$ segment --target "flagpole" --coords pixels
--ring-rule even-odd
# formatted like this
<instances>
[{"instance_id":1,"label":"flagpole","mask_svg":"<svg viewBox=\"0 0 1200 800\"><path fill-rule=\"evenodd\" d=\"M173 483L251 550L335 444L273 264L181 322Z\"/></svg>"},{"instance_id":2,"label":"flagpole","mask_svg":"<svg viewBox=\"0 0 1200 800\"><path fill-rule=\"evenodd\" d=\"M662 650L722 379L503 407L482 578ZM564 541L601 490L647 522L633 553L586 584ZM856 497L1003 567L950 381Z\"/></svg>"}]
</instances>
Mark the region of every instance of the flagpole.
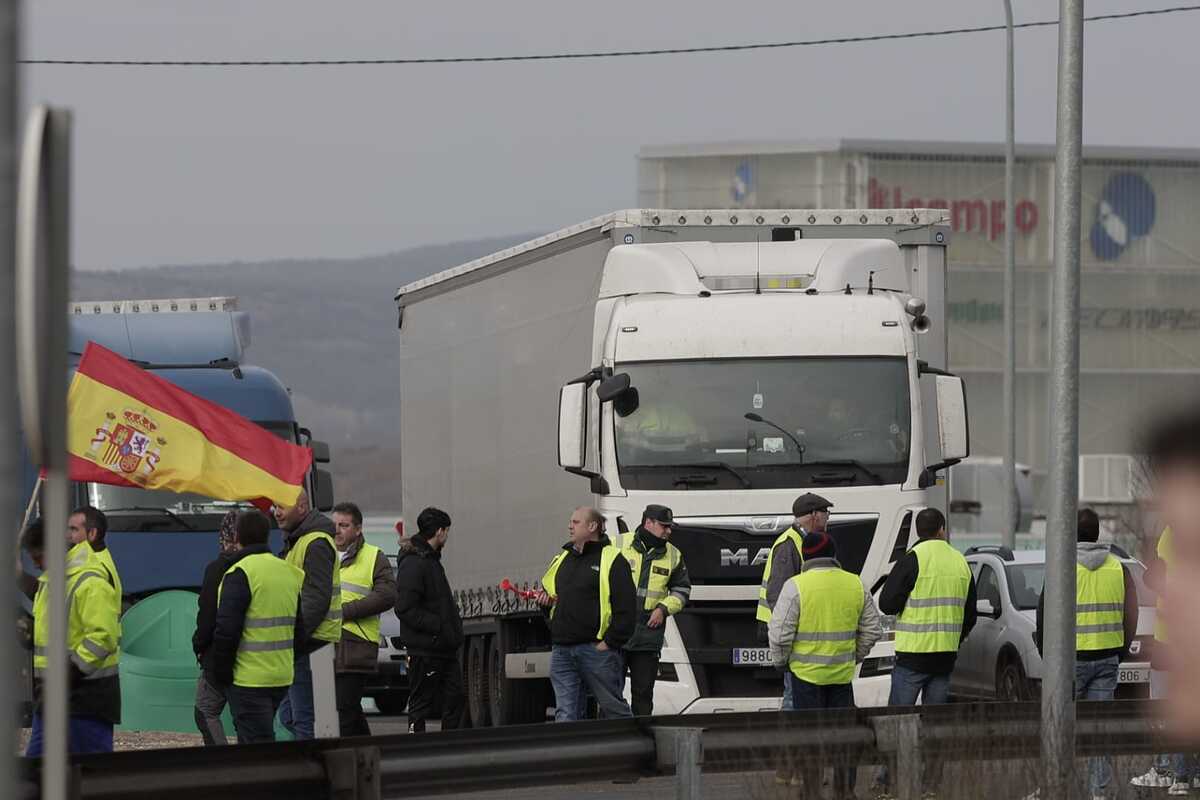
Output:
<instances>
[{"instance_id":1,"label":"flagpole","mask_svg":"<svg viewBox=\"0 0 1200 800\"><path fill-rule=\"evenodd\" d=\"M20 531L23 532L29 523L41 489L44 482L44 478L40 473L32 491L26 507Z\"/></svg>"}]
</instances>

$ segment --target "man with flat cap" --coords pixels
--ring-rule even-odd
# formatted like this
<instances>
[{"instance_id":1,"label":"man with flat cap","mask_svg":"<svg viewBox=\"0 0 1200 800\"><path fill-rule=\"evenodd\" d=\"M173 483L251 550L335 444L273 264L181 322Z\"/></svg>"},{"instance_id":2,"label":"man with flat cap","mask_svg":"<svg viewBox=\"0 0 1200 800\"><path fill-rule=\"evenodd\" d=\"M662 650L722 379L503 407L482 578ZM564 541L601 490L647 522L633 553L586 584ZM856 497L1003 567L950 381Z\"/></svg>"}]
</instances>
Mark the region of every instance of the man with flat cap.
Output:
<instances>
[{"instance_id":1,"label":"man with flat cap","mask_svg":"<svg viewBox=\"0 0 1200 800\"><path fill-rule=\"evenodd\" d=\"M772 545L763 573L756 614L760 641L767 642L767 627L779 595L783 587L791 578L800 573L803 563L802 544L803 535L810 532L825 532L832 503L822 496L812 493L805 493L794 501L792 509L794 518L793 525L778 536ZM787 709L791 707L791 683L785 679L782 708Z\"/></svg>"},{"instance_id":2,"label":"man with flat cap","mask_svg":"<svg viewBox=\"0 0 1200 800\"><path fill-rule=\"evenodd\" d=\"M674 527L672 510L665 506L651 504L644 509L641 523L634 532L618 535L616 543L631 569L638 597L638 619L633 635L624 645L625 664L629 674L633 716L650 716L653 712L653 694L664 637L667 617L676 614L684 608L690 596L691 582L681 553L669 540Z\"/></svg>"}]
</instances>

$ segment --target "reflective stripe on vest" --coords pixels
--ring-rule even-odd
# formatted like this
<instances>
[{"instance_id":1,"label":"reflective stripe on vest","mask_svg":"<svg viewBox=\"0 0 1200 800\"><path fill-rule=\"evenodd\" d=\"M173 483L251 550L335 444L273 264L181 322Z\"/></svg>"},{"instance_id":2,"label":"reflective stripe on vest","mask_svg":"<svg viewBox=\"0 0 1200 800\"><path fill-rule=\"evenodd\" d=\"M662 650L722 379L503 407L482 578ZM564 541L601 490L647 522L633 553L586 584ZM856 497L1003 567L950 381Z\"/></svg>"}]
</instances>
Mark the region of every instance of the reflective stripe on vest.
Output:
<instances>
[{"instance_id":1,"label":"reflective stripe on vest","mask_svg":"<svg viewBox=\"0 0 1200 800\"><path fill-rule=\"evenodd\" d=\"M895 652L923 653L944 652L956 652L959 648L965 603L971 580L971 572L963 556L943 539L927 539L918 542L912 549L918 560L918 575L913 589L895 625Z\"/></svg>"},{"instance_id":2,"label":"reflective stripe on vest","mask_svg":"<svg viewBox=\"0 0 1200 800\"><path fill-rule=\"evenodd\" d=\"M120 626L119 621L120 601L110 583L107 570L85 540L69 549L66 568L67 650L69 659L83 675L85 680L95 680L118 675ZM49 622L49 578L44 574L40 578L33 604L34 627L33 636L33 666L35 676L42 677L48 664ZM84 592L88 602L76 603L81 590L90 584L88 591ZM106 589L98 589L101 583Z\"/></svg>"},{"instance_id":3,"label":"reflective stripe on vest","mask_svg":"<svg viewBox=\"0 0 1200 800\"><path fill-rule=\"evenodd\" d=\"M1164 583L1170 572L1173 555L1172 533L1171 528L1167 527L1163 531L1159 539L1156 550L1157 555L1164 565L1163 575ZM1156 613L1154 631L1154 640L1163 643L1167 643L1167 632L1166 623L1163 612L1163 596L1160 590L1157 594L1156 605ZM1166 589L1164 584L1160 589Z\"/></svg>"},{"instance_id":4,"label":"reflective stripe on vest","mask_svg":"<svg viewBox=\"0 0 1200 800\"><path fill-rule=\"evenodd\" d=\"M647 564L643 562L645 553L635 546L637 532L620 534L616 537L615 544L630 565L634 579L638 597L642 599L643 610L651 611L660 604L664 605L670 614L678 613L689 599L690 589L669 590L668 585L671 576L682 560L682 556L678 548L666 541L665 554L652 560Z\"/></svg>"},{"instance_id":5,"label":"reflective stripe on vest","mask_svg":"<svg viewBox=\"0 0 1200 800\"><path fill-rule=\"evenodd\" d=\"M315 540L326 540L334 555L334 565L332 579L333 588L330 604L324 619L315 630L313 638L329 642L338 642L341 636L341 594L340 561L337 556L336 544L330 534L318 530L303 534L286 556L286 562L303 571L304 560L308 546Z\"/></svg>"},{"instance_id":6,"label":"reflective stripe on vest","mask_svg":"<svg viewBox=\"0 0 1200 800\"><path fill-rule=\"evenodd\" d=\"M375 566L380 552L380 548L364 543L351 564L341 566L340 574L342 603L362 599L372 592ZM343 636L348 634L375 644L380 641L380 616L378 614L353 620L342 620Z\"/></svg>"},{"instance_id":7,"label":"reflective stripe on vest","mask_svg":"<svg viewBox=\"0 0 1200 800\"><path fill-rule=\"evenodd\" d=\"M245 576L250 589L250 600L234 665L233 679L235 685L247 687L271 687L290 686L294 677L293 652L296 616L304 575L302 570L270 553L256 553L240 559L226 570L225 577L240 570ZM223 588L224 576L218 591L218 606Z\"/></svg>"},{"instance_id":8,"label":"reflective stripe on vest","mask_svg":"<svg viewBox=\"0 0 1200 800\"><path fill-rule=\"evenodd\" d=\"M599 596L600 618L596 640L603 640L611 621L612 614L610 584L610 572L614 560L621 555L620 548L606 544L601 553L599 576ZM569 553L565 550L552 560L541 581L543 589L551 596L556 596L556 577L558 569ZM554 615L556 605L551 607L550 616Z\"/></svg>"},{"instance_id":9,"label":"reflective stripe on vest","mask_svg":"<svg viewBox=\"0 0 1200 800\"><path fill-rule=\"evenodd\" d=\"M768 586L775 553L778 547L786 541L792 541L803 563L803 548L801 535L792 527L790 527L777 537L771 547L764 569L760 588L756 613L757 622L769 623L773 609L767 602Z\"/></svg>"},{"instance_id":10,"label":"reflective stripe on vest","mask_svg":"<svg viewBox=\"0 0 1200 800\"><path fill-rule=\"evenodd\" d=\"M855 667L856 634L865 601L864 588L858 577L841 569L811 569L791 578L799 593L800 612L788 666L797 678L817 685L850 684L853 679Z\"/></svg>"},{"instance_id":11,"label":"reflective stripe on vest","mask_svg":"<svg viewBox=\"0 0 1200 800\"><path fill-rule=\"evenodd\" d=\"M1124 603L1124 571L1119 561L1111 553L1097 570L1089 570L1077 563L1076 568L1077 593L1076 602L1076 651L1116 650L1124 647L1123 613Z\"/></svg>"}]
</instances>

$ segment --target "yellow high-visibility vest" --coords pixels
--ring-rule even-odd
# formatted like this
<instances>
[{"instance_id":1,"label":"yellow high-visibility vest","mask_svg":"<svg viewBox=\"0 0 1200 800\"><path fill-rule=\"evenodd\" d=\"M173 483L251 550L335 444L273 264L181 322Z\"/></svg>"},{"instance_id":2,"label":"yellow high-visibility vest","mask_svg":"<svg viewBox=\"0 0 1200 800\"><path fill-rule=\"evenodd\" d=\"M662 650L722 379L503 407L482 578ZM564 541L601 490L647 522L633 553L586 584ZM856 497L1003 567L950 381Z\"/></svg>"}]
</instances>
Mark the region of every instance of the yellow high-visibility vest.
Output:
<instances>
[{"instance_id":1,"label":"yellow high-visibility vest","mask_svg":"<svg viewBox=\"0 0 1200 800\"><path fill-rule=\"evenodd\" d=\"M97 559L88 542L83 541L68 550L65 577L67 612L67 645L69 659L83 674L85 680L95 680L118 675L120 627L119 620L120 602L101 562ZM44 572L39 578L33 605L34 625L33 667L35 676L42 677L48 664L47 651L49 639L49 577Z\"/></svg>"},{"instance_id":2,"label":"yellow high-visibility vest","mask_svg":"<svg viewBox=\"0 0 1200 800\"><path fill-rule=\"evenodd\" d=\"M294 678L294 642L296 617L304 574L302 570L270 553L256 553L240 559L226 571L225 576L241 570L249 584L251 596L234 665L234 685L246 687L273 687L290 686ZM223 580L218 592L218 606L223 588Z\"/></svg>"},{"instance_id":3,"label":"yellow high-visibility vest","mask_svg":"<svg viewBox=\"0 0 1200 800\"><path fill-rule=\"evenodd\" d=\"M1076 602L1076 651L1090 651L1121 649L1124 645L1123 615L1124 603L1124 572L1121 563L1110 553L1098 570L1088 570L1083 565L1076 564L1077 593Z\"/></svg>"},{"instance_id":4,"label":"yellow high-visibility vest","mask_svg":"<svg viewBox=\"0 0 1200 800\"><path fill-rule=\"evenodd\" d=\"M602 549L599 576L599 596L600 618L598 632L596 636L597 641L603 639L611 621L612 614L610 582L610 574L612 565L616 558L621 556L620 549L612 545L607 545ZM544 590L551 596L556 596L556 577L558 569L569 553L565 550L552 560L541 581ZM553 605L550 613L552 617L555 609Z\"/></svg>"},{"instance_id":5,"label":"yellow high-visibility vest","mask_svg":"<svg viewBox=\"0 0 1200 800\"><path fill-rule=\"evenodd\" d=\"M865 602L864 586L857 576L839 569L811 569L791 578L799 593L800 613L789 659L789 668L796 677L809 683L820 685L847 684L852 682L854 675L857 627Z\"/></svg>"},{"instance_id":6,"label":"yellow high-visibility vest","mask_svg":"<svg viewBox=\"0 0 1200 800\"><path fill-rule=\"evenodd\" d=\"M381 550L373 545L364 543L351 564L342 566L340 573L341 599L343 603L362 599L370 593L373 587L374 568ZM343 637L348 634L375 644L380 642L380 618L377 614L353 620L346 620L343 615L342 627Z\"/></svg>"},{"instance_id":7,"label":"yellow high-visibility vest","mask_svg":"<svg viewBox=\"0 0 1200 800\"><path fill-rule=\"evenodd\" d=\"M304 559L308 546L314 541L323 540L328 543L334 554L334 563L332 579L332 592L330 604L325 617L315 630L313 638L328 642L340 641L342 624L341 605L341 590L340 567L335 541L330 534L320 531L312 531L301 536L292 549L287 553L286 561L303 571Z\"/></svg>"},{"instance_id":8,"label":"yellow high-visibility vest","mask_svg":"<svg viewBox=\"0 0 1200 800\"><path fill-rule=\"evenodd\" d=\"M771 547L764 569L760 588L756 613L757 622L769 623L773 608L767 603L768 588L774 556L778 547L786 541L792 541L803 563L803 554L802 536L794 527L790 527L777 537Z\"/></svg>"},{"instance_id":9,"label":"yellow high-visibility vest","mask_svg":"<svg viewBox=\"0 0 1200 800\"><path fill-rule=\"evenodd\" d=\"M965 604L971 581L971 573L963 555L942 539L924 539L912 547L918 558L918 575L913 589L895 625L895 651L914 653L957 652L960 643Z\"/></svg>"}]
</instances>

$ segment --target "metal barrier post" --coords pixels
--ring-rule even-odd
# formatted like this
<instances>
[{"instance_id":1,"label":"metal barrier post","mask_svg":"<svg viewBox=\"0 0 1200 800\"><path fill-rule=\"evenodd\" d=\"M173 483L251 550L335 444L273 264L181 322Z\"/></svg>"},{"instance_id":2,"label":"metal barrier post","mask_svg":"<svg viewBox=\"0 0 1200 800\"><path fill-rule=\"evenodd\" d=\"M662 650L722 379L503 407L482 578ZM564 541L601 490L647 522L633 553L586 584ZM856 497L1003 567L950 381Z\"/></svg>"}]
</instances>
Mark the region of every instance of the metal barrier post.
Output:
<instances>
[{"instance_id":1,"label":"metal barrier post","mask_svg":"<svg viewBox=\"0 0 1200 800\"><path fill-rule=\"evenodd\" d=\"M922 796L922 782L920 743L919 737L921 720L919 714L905 714L873 717L871 723L875 730L877 748L893 760L892 780L898 800L919 800Z\"/></svg>"},{"instance_id":2,"label":"metal barrier post","mask_svg":"<svg viewBox=\"0 0 1200 800\"><path fill-rule=\"evenodd\" d=\"M676 776L676 800L702 800L703 728L667 727L654 727L657 767L661 771L673 770Z\"/></svg>"}]
</instances>

